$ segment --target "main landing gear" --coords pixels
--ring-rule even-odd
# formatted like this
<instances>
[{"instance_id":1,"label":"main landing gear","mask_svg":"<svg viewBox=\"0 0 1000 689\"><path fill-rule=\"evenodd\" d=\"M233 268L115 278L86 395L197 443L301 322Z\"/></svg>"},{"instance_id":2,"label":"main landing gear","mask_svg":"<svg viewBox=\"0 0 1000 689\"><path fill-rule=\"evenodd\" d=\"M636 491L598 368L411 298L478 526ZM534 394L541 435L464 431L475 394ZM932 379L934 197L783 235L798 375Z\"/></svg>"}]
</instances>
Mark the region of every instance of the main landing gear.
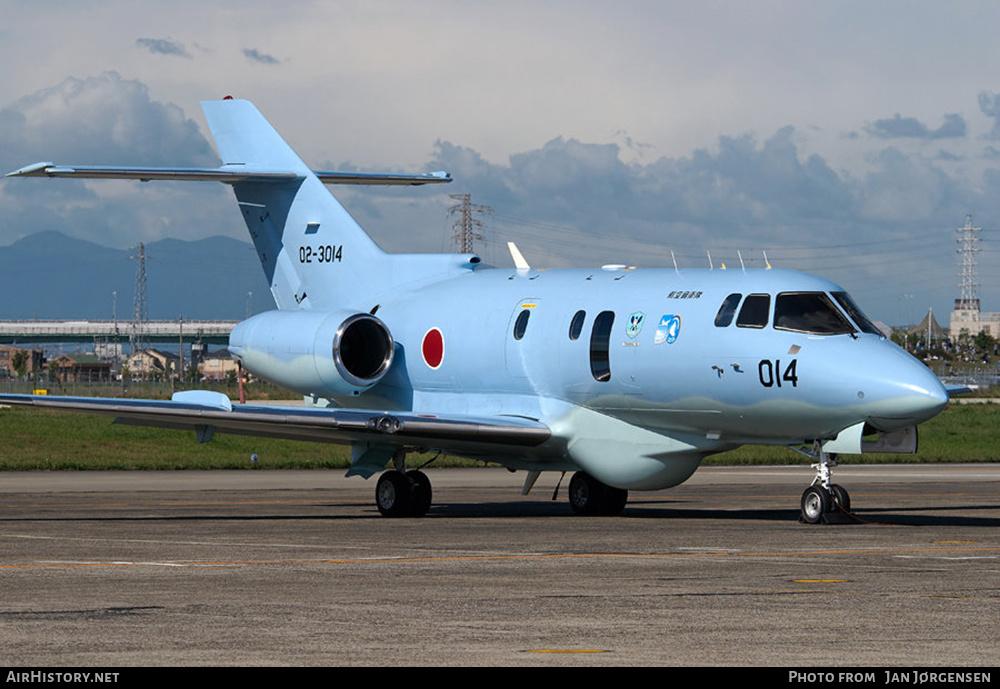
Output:
<instances>
[{"instance_id":1,"label":"main landing gear","mask_svg":"<svg viewBox=\"0 0 1000 689\"><path fill-rule=\"evenodd\" d=\"M832 469L838 465L836 455L824 452L820 443L816 442L809 456L819 458L818 463L811 465L817 472L812 484L804 491L801 500L801 521L811 524L839 521L841 517L850 514L850 496L842 486L832 483Z\"/></svg>"},{"instance_id":2,"label":"main landing gear","mask_svg":"<svg viewBox=\"0 0 1000 689\"><path fill-rule=\"evenodd\" d=\"M600 515L605 516L613 516L618 514L623 510L628 498L628 491L606 485L584 472L575 472L571 479L568 493L571 507L576 514L586 516Z\"/></svg>"},{"instance_id":3,"label":"main landing gear","mask_svg":"<svg viewBox=\"0 0 1000 689\"><path fill-rule=\"evenodd\" d=\"M426 474L419 470L405 470L405 452L399 451L393 458L395 468L381 473L376 488L376 504L380 513L386 517L424 517L432 504L432 489L430 481Z\"/></svg>"}]
</instances>

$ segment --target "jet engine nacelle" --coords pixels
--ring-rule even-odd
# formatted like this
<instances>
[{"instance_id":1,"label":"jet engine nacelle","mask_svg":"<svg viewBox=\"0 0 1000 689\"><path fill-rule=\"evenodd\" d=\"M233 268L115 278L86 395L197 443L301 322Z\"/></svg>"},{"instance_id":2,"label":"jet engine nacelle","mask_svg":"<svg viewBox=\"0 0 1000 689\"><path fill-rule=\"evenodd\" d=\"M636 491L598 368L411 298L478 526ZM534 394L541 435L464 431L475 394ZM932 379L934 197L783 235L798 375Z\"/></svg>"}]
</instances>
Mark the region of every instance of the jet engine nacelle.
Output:
<instances>
[{"instance_id":1,"label":"jet engine nacelle","mask_svg":"<svg viewBox=\"0 0 1000 689\"><path fill-rule=\"evenodd\" d=\"M388 329L382 321L369 314L340 311L288 311L280 310L262 313L238 324L230 334L230 351L245 369L270 381L305 395L324 397L352 396L357 395L379 382L391 366L394 353L394 341Z\"/></svg>"}]
</instances>

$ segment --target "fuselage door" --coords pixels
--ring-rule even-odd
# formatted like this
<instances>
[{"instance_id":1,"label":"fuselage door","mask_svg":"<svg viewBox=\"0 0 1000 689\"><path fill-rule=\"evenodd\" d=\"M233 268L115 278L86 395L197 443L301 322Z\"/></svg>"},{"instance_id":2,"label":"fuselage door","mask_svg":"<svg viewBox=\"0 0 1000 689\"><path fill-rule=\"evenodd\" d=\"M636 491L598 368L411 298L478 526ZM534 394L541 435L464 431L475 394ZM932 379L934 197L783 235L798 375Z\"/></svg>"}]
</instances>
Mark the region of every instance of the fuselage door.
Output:
<instances>
[{"instance_id":1,"label":"fuselage door","mask_svg":"<svg viewBox=\"0 0 1000 689\"><path fill-rule=\"evenodd\" d=\"M532 343L539 339L534 336L540 325L538 315L540 303L538 299L523 299L518 304L511 315L506 333L505 358L507 370L512 377L527 377L529 372L525 361L529 359Z\"/></svg>"}]
</instances>

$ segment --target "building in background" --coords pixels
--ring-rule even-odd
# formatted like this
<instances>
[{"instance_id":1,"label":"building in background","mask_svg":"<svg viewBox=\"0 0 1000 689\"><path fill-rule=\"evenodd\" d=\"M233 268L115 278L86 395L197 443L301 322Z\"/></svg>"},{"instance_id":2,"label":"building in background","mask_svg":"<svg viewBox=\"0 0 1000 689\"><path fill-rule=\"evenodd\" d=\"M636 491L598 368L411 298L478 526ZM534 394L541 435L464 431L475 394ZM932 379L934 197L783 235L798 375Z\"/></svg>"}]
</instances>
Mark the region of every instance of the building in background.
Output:
<instances>
[{"instance_id":1,"label":"building in background","mask_svg":"<svg viewBox=\"0 0 1000 689\"><path fill-rule=\"evenodd\" d=\"M7 345L0 345L0 379L21 378L30 378L44 369L45 362L44 350L30 349Z\"/></svg>"}]
</instances>

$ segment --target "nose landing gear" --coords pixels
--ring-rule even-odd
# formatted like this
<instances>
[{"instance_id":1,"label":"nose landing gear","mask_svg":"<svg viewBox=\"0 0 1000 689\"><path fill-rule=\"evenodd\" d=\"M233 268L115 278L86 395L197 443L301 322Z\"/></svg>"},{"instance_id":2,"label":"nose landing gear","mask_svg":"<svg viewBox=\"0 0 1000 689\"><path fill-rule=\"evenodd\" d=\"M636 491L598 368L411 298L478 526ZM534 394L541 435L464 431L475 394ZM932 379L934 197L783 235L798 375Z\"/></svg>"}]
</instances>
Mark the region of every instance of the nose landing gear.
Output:
<instances>
[{"instance_id":1,"label":"nose landing gear","mask_svg":"<svg viewBox=\"0 0 1000 689\"><path fill-rule=\"evenodd\" d=\"M811 466L816 470L816 476L810 486L803 492L800 505L801 509L800 521L811 524L840 522L850 514L850 495L841 485L832 483L832 469L838 465L836 455L823 450L821 443L816 441L809 456L820 460Z\"/></svg>"}]
</instances>

